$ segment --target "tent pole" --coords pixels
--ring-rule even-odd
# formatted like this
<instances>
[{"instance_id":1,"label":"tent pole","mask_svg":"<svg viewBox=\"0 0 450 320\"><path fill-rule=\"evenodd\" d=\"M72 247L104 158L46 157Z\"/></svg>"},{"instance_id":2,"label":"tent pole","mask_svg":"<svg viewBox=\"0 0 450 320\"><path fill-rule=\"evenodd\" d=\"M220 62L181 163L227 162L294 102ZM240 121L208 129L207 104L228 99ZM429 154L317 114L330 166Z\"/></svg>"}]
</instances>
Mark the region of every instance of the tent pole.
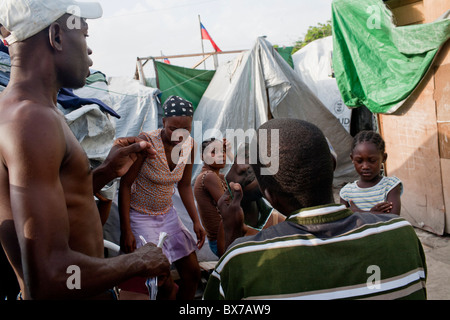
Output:
<instances>
[{"instance_id":1,"label":"tent pole","mask_svg":"<svg viewBox=\"0 0 450 320\"><path fill-rule=\"evenodd\" d=\"M154 68L155 73L156 85L159 90L160 88L160 86L158 72L157 67L155 61L155 59L154 58L150 59L152 60Z\"/></svg>"},{"instance_id":2,"label":"tent pole","mask_svg":"<svg viewBox=\"0 0 450 320\"><path fill-rule=\"evenodd\" d=\"M200 34L202 49L203 57L205 57L204 54L204 49L203 38L202 33L201 22L201 18L199 14L198 16L199 22ZM206 71L206 62L204 62L204 68Z\"/></svg>"},{"instance_id":3,"label":"tent pole","mask_svg":"<svg viewBox=\"0 0 450 320\"><path fill-rule=\"evenodd\" d=\"M214 54L213 56L214 62L214 66L216 71L218 68L218 58L217 54Z\"/></svg>"},{"instance_id":4,"label":"tent pole","mask_svg":"<svg viewBox=\"0 0 450 320\"><path fill-rule=\"evenodd\" d=\"M267 114L268 120L269 120L273 119L273 115L271 111L270 101L269 92L268 88L266 87L267 106L268 106L267 110Z\"/></svg>"}]
</instances>

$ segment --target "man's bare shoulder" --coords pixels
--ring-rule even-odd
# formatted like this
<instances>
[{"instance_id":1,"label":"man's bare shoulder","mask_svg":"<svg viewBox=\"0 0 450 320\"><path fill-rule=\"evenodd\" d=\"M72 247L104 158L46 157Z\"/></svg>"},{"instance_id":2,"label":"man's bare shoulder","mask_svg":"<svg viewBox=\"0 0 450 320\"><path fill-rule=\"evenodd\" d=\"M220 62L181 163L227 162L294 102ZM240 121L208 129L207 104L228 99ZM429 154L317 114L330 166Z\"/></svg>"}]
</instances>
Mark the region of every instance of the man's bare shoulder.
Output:
<instances>
[{"instance_id":1,"label":"man's bare shoulder","mask_svg":"<svg viewBox=\"0 0 450 320\"><path fill-rule=\"evenodd\" d=\"M23 123L28 124L27 121L31 121L37 124L41 121L49 122L60 121L63 116L52 101L39 101L41 100L20 93L10 93L0 96L0 114L2 119L8 119L10 123L14 124Z\"/></svg>"},{"instance_id":2,"label":"man's bare shoulder","mask_svg":"<svg viewBox=\"0 0 450 320\"><path fill-rule=\"evenodd\" d=\"M62 126L62 121L63 117L56 108L48 104L44 104L31 100L20 100L8 98L0 98L0 117L2 124L0 127L0 136L2 136L0 143L0 155L5 156L9 153L14 153L24 148L34 151L38 149L45 150L46 145L58 143L63 147L64 141L64 134Z\"/></svg>"}]
</instances>

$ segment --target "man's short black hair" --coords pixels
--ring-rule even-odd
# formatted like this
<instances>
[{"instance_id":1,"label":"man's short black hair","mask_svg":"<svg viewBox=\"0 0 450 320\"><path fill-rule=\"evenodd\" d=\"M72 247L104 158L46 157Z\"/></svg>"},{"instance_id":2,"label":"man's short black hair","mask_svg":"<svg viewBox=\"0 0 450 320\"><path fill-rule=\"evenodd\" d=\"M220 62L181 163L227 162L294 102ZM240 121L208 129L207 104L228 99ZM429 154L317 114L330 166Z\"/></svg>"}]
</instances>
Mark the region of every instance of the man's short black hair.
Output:
<instances>
[{"instance_id":1,"label":"man's short black hair","mask_svg":"<svg viewBox=\"0 0 450 320\"><path fill-rule=\"evenodd\" d=\"M313 124L302 120L287 119L274 119L267 122L258 129L258 138L262 129L267 131L267 150L270 155L272 130L279 130L279 146L273 146L279 148L279 161L278 172L272 175L261 175L261 169L271 166L262 164L260 160L261 141L258 141L258 160L256 164L252 164L261 189L268 189L271 193L284 196L290 205L301 208L323 205L333 202L332 184L333 180L333 166L332 159L327 141L321 130Z\"/></svg>"}]
</instances>

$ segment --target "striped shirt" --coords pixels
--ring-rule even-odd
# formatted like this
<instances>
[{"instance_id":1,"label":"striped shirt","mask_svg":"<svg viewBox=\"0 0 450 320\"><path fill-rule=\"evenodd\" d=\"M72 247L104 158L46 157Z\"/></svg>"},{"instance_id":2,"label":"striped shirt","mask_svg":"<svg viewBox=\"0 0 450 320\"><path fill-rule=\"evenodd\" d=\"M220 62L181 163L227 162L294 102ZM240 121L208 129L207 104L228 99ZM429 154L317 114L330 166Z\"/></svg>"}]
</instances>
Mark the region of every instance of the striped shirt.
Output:
<instances>
[{"instance_id":1,"label":"striped shirt","mask_svg":"<svg viewBox=\"0 0 450 320\"><path fill-rule=\"evenodd\" d=\"M400 184L401 188L401 193L403 192L403 188L402 183L400 179L396 177L388 177L384 176L375 186L368 188L359 188L357 181L348 184L343 187L340 192L340 197L344 200L348 202L352 200L358 208L364 211L368 211L372 208L378 203L385 202L390 191Z\"/></svg>"},{"instance_id":2,"label":"striped shirt","mask_svg":"<svg viewBox=\"0 0 450 320\"><path fill-rule=\"evenodd\" d=\"M402 218L395 215L387 214L353 213L343 205L328 205L301 210L282 223L264 230L253 236L237 239L219 261L209 279L204 295L204 299L305 299L309 300L324 299L426 299L426 266L424 253L420 242L412 226Z\"/></svg>"}]
</instances>

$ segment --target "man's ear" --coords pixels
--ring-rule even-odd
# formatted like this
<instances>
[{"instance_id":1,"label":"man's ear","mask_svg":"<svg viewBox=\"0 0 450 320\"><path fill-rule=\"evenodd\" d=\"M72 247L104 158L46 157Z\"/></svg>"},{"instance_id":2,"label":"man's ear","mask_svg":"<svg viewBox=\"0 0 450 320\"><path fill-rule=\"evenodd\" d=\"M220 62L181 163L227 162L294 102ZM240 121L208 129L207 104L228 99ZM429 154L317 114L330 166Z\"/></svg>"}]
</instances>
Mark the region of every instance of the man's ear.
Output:
<instances>
[{"instance_id":1,"label":"man's ear","mask_svg":"<svg viewBox=\"0 0 450 320\"><path fill-rule=\"evenodd\" d=\"M59 23L55 22L50 25L49 30L49 38L50 44L54 49L58 51L62 51L62 47L63 29Z\"/></svg>"},{"instance_id":2,"label":"man's ear","mask_svg":"<svg viewBox=\"0 0 450 320\"><path fill-rule=\"evenodd\" d=\"M290 198L287 198L281 194L272 192L271 193L269 189L266 189L262 191L264 196L269 202L273 208L277 210L279 212L287 216L288 215L292 212L292 208L289 206L289 202Z\"/></svg>"}]
</instances>

